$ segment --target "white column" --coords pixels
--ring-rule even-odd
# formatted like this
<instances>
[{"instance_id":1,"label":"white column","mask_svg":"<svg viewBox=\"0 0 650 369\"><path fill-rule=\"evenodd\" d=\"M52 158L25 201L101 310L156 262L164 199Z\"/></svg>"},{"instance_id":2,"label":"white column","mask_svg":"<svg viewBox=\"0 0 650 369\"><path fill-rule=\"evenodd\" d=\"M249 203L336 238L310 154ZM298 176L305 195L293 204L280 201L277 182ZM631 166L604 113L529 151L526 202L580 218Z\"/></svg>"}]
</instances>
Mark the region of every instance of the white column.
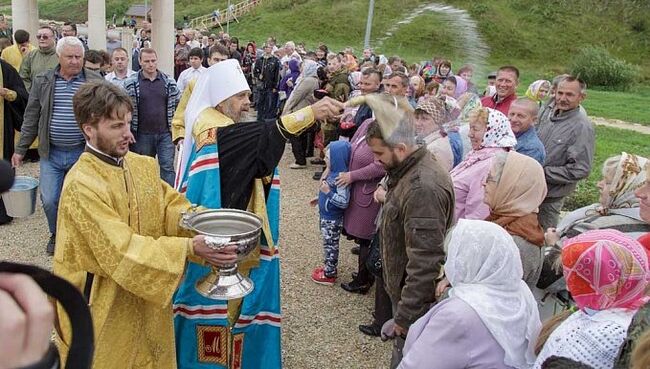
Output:
<instances>
[{"instance_id":1,"label":"white column","mask_svg":"<svg viewBox=\"0 0 650 369\"><path fill-rule=\"evenodd\" d=\"M35 39L38 30L40 26L40 21L38 7L37 0L29 0L30 22L31 22L30 29L31 27L34 31L33 36ZM30 31L30 38L32 34Z\"/></svg>"},{"instance_id":2,"label":"white column","mask_svg":"<svg viewBox=\"0 0 650 369\"><path fill-rule=\"evenodd\" d=\"M39 25L37 0L12 0L12 27L14 32L19 29L26 30L30 35L30 40L32 44L36 45L37 42L36 37Z\"/></svg>"},{"instance_id":3,"label":"white column","mask_svg":"<svg viewBox=\"0 0 650 369\"><path fill-rule=\"evenodd\" d=\"M88 46L90 49L101 50L106 50L106 19L105 0L88 0Z\"/></svg>"},{"instance_id":4,"label":"white column","mask_svg":"<svg viewBox=\"0 0 650 369\"><path fill-rule=\"evenodd\" d=\"M132 49L133 41L134 39L132 30L127 27L121 29L121 35L122 47L127 50L128 60L128 67L132 69Z\"/></svg>"},{"instance_id":5,"label":"white column","mask_svg":"<svg viewBox=\"0 0 650 369\"><path fill-rule=\"evenodd\" d=\"M174 37L175 33L174 24L174 0L152 0L152 46L157 53L158 59L158 69L173 77L174 65L173 54L174 56Z\"/></svg>"}]
</instances>

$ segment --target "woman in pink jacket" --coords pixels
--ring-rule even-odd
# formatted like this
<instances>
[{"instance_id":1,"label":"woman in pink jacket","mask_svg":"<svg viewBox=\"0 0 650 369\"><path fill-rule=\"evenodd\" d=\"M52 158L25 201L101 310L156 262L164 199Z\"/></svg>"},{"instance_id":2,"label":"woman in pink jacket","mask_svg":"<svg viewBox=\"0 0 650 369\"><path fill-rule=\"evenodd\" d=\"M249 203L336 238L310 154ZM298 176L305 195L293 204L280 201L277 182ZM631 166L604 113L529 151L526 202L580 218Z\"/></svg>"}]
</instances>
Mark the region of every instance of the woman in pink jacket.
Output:
<instances>
[{"instance_id":1,"label":"woman in pink jacket","mask_svg":"<svg viewBox=\"0 0 650 369\"><path fill-rule=\"evenodd\" d=\"M354 237L360 247L357 277L349 283L344 283L340 286L348 292L366 294L373 282L373 277L364 264L368 256L370 243L376 231L375 221L381 204L374 201L373 194L380 180L385 174L385 170L381 163L374 160L373 154L365 140L368 126L374 119L367 119L358 128L351 140L351 155L349 167L349 172L340 173L336 184L347 184L351 186L349 203L344 215L344 229L347 235Z\"/></svg>"},{"instance_id":2,"label":"woman in pink jacket","mask_svg":"<svg viewBox=\"0 0 650 369\"><path fill-rule=\"evenodd\" d=\"M472 148L464 160L450 172L454 187L455 195L455 219L473 219L484 220L490 213L489 207L484 201L484 185L491 180L488 175L495 155L499 152L508 151L516 145L516 140L508 119L503 113L490 108L480 107L469 114L469 136Z\"/></svg>"}]
</instances>

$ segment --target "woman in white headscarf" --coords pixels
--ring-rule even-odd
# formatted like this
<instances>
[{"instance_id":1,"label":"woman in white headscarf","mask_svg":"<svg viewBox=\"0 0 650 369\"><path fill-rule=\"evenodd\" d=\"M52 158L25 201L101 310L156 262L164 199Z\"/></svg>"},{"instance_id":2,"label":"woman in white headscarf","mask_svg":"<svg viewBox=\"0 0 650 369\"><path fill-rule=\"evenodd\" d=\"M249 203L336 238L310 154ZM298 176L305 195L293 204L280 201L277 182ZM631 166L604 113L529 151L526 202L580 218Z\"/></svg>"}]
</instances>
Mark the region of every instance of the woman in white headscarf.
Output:
<instances>
[{"instance_id":1,"label":"woman in white headscarf","mask_svg":"<svg viewBox=\"0 0 650 369\"><path fill-rule=\"evenodd\" d=\"M397 369L434 368L529 368L535 361L533 347L541 326L537 305L531 292L522 279L523 271L518 249L511 237L505 230L496 224L484 221L461 219L448 237L445 272L452 286L448 298L439 303L410 327L403 352L405 356Z\"/></svg>"},{"instance_id":2,"label":"woman in white headscarf","mask_svg":"<svg viewBox=\"0 0 650 369\"><path fill-rule=\"evenodd\" d=\"M319 67L319 63L305 58L301 67L301 73L297 80L296 85L285 105L282 114L284 115L292 113L312 104L316 101L313 94L319 87L319 81L317 75L317 71ZM310 132L304 132L297 136L292 136L290 140L295 161L289 168L296 169L305 168L309 141Z\"/></svg>"}]
</instances>

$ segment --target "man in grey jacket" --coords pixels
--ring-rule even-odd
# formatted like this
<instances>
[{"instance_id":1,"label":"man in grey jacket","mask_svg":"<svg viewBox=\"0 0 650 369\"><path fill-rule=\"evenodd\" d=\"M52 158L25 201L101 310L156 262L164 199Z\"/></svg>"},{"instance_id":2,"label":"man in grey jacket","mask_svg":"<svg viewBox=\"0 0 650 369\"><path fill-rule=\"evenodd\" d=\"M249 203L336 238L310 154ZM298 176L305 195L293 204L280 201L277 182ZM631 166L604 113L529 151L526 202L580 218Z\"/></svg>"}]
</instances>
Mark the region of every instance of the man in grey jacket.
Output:
<instances>
[{"instance_id":1,"label":"man in grey jacket","mask_svg":"<svg viewBox=\"0 0 650 369\"><path fill-rule=\"evenodd\" d=\"M56 230L58 203L65 175L76 162L84 149L85 139L76 122L72 106L72 97L81 85L87 81L103 78L99 74L83 68L84 52L83 44L78 38L69 36L59 40L56 47L59 63L57 67L36 76L33 82L24 116L20 140L16 146L12 161L14 167L20 166L27 150L37 137L39 138L38 150L40 157L40 184L41 198L51 234L46 250L49 255L53 255Z\"/></svg>"},{"instance_id":2,"label":"man in grey jacket","mask_svg":"<svg viewBox=\"0 0 650 369\"><path fill-rule=\"evenodd\" d=\"M393 332L383 332L395 338L390 368L396 368L401 360L404 341L410 325L427 312L434 301L435 281L439 274L445 256L443 244L447 230L452 226L454 211L454 192L450 176L433 157L426 148L417 146L415 140L414 118L412 113L404 113L392 133L383 132L378 122L373 123L368 130L366 139L376 159L382 163L388 172L388 189L381 219L380 228L384 283L393 307Z\"/></svg>"},{"instance_id":3,"label":"man in grey jacket","mask_svg":"<svg viewBox=\"0 0 650 369\"><path fill-rule=\"evenodd\" d=\"M546 150L546 158L543 165L548 189L547 197L540 206L538 217L540 223L545 230L556 227L565 198L575 190L578 181L589 176L593 162L595 146L595 134L593 126L586 113L580 104L586 97L586 82L572 76L566 76L558 85L554 98L554 105L550 113L542 116L538 128L538 135Z\"/></svg>"}]
</instances>

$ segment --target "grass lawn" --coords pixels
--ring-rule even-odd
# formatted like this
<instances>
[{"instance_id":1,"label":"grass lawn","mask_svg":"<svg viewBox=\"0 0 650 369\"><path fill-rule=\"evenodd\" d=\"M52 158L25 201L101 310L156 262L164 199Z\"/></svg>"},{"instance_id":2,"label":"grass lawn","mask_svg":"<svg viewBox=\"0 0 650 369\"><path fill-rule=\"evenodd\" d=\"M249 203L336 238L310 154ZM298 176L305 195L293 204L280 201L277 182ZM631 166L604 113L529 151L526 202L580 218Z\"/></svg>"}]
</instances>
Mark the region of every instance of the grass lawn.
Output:
<instances>
[{"instance_id":1,"label":"grass lawn","mask_svg":"<svg viewBox=\"0 0 650 369\"><path fill-rule=\"evenodd\" d=\"M650 86L640 86L628 92L623 92L588 90L587 98L583 104L589 115L618 119L629 122L638 123L645 125L650 125ZM646 147L648 142L646 140Z\"/></svg>"},{"instance_id":2,"label":"grass lawn","mask_svg":"<svg viewBox=\"0 0 650 369\"><path fill-rule=\"evenodd\" d=\"M639 85L626 92L614 91L606 91L588 88L587 91L587 97L583 105L589 115L594 116L620 120L633 123L637 123L645 125L650 125L650 109L648 109L650 102L650 86L646 85ZM523 96L527 88L534 80L541 79L551 80L556 73L544 72L535 72L536 68L524 66L520 69L521 73L520 83L516 93L520 96ZM485 81L477 81L480 87L484 85ZM498 67L493 68L495 71Z\"/></svg>"},{"instance_id":3,"label":"grass lawn","mask_svg":"<svg viewBox=\"0 0 650 369\"><path fill-rule=\"evenodd\" d=\"M596 152L591 174L588 179L579 183L574 195L568 198L564 205L565 210L571 210L597 202L598 198L598 190L595 184L600 180L603 162L608 158L619 154L624 151L628 153L650 158L650 135L646 135L630 131L600 126L596 126Z\"/></svg>"}]
</instances>

